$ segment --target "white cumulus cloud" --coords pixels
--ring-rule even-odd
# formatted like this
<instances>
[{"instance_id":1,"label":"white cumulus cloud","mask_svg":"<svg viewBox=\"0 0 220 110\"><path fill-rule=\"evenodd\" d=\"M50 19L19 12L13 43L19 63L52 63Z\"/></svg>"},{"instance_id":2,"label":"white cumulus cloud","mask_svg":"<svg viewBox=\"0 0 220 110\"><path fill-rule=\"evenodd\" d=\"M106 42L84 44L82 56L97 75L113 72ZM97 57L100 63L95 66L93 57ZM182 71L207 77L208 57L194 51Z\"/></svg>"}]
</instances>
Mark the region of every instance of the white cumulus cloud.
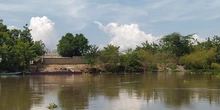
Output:
<instances>
[{"instance_id":1,"label":"white cumulus cloud","mask_svg":"<svg viewBox=\"0 0 220 110\"><path fill-rule=\"evenodd\" d=\"M56 49L56 46L58 42L58 37L56 31L54 27L55 23L53 22L45 16L41 17L32 17L30 21L30 25L29 28L32 29L31 34L34 41L41 40L45 43L46 47L47 48L52 49L50 50L55 49Z\"/></svg>"},{"instance_id":2,"label":"white cumulus cloud","mask_svg":"<svg viewBox=\"0 0 220 110\"><path fill-rule=\"evenodd\" d=\"M195 34L191 37L194 38L195 40L199 40L200 37L196 34Z\"/></svg>"},{"instance_id":3,"label":"white cumulus cloud","mask_svg":"<svg viewBox=\"0 0 220 110\"><path fill-rule=\"evenodd\" d=\"M206 39L201 37L197 34L195 34L191 37L193 38L197 41L199 42L203 42L207 40Z\"/></svg>"},{"instance_id":4,"label":"white cumulus cloud","mask_svg":"<svg viewBox=\"0 0 220 110\"><path fill-rule=\"evenodd\" d=\"M150 43L151 43L159 39L159 37L155 37L151 35L153 34L147 34L139 29L139 25L138 24L134 24L126 25L128 24L123 25L119 25L116 23L109 23L109 24L105 26L101 23L97 21L93 22L98 25L100 29L107 33L112 37L110 43L110 44L118 46L120 46L120 51L121 51L125 50L129 48L133 48L133 49L138 45L142 45L140 44L146 41L148 41Z\"/></svg>"}]
</instances>

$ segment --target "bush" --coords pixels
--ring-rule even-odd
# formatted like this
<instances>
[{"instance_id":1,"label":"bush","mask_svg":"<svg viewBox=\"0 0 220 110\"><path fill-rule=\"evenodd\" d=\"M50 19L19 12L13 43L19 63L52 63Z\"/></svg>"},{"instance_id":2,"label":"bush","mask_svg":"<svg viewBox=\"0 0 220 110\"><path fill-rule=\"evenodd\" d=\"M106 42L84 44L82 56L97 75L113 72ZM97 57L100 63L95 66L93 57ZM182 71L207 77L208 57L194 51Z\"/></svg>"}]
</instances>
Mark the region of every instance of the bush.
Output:
<instances>
[{"instance_id":1,"label":"bush","mask_svg":"<svg viewBox=\"0 0 220 110\"><path fill-rule=\"evenodd\" d=\"M220 64L216 63L212 63L211 66L212 69L220 69Z\"/></svg>"},{"instance_id":2,"label":"bush","mask_svg":"<svg viewBox=\"0 0 220 110\"><path fill-rule=\"evenodd\" d=\"M176 70L177 69L177 65L175 64L170 64L169 66L171 70Z\"/></svg>"}]
</instances>

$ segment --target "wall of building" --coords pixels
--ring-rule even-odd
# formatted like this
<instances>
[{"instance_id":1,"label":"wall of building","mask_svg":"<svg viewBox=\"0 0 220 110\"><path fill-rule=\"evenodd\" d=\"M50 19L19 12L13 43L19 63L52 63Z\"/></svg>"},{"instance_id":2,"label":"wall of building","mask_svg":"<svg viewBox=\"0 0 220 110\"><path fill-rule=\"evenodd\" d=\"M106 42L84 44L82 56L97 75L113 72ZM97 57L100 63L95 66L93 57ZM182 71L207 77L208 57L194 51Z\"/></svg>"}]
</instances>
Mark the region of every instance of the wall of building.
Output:
<instances>
[{"instance_id":1,"label":"wall of building","mask_svg":"<svg viewBox=\"0 0 220 110\"><path fill-rule=\"evenodd\" d=\"M43 64L85 64L85 62L81 56L73 56L75 57L71 57L67 58L65 57L63 58L64 57L58 58L43 58Z\"/></svg>"}]
</instances>

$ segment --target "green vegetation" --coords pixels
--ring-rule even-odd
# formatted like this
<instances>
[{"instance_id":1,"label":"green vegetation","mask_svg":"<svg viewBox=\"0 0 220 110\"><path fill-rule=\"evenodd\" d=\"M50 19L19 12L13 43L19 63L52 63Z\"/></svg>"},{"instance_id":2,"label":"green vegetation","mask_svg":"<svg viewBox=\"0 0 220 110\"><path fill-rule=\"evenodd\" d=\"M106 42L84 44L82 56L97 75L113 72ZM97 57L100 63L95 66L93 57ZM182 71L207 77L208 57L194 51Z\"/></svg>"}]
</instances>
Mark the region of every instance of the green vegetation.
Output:
<instances>
[{"instance_id":1,"label":"green vegetation","mask_svg":"<svg viewBox=\"0 0 220 110\"><path fill-rule=\"evenodd\" d=\"M63 35L57 46L57 50L60 55L64 57L80 56L84 54L88 49L89 48L88 43L87 37L86 39L83 34L76 34L74 37L73 34L69 33L67 33L64 37Z\"/></svg>"},{"instance_id":2,"label":"green vegetation","mask_svg":"<svg viewBox=\"0 0 220 110\"><path fill-rule=\"evenodd\" d=\"M220 36L215 36L211 39L208 37L206 41L200 42L193 38L194 34L190 34L185 36L175 32L170 34L163 37L155 43L156 42L150 43L144 41L141 46L137 46L135 49L128 49L120 52L120 46L108 45L102 49L95 45L89 45L88 39L82 34L75 34L75 36L71 33L66 33L66 35L62 37L57 45L57 50L60 55L64 57L83 56L84 60L91 66L90 70L109 72L116 73L121 72L125 73L129 72L133 72L160 71L178 71L177 68L180 65L185 67L185 69L196 70L212 70L216 71L220 69ZM21 71L27 69L30 61L44 54L44 50L45 46L42 41L33 41L31 37L30 30L27 25L24 26L24 30L19 30L15 29L11 30L7 29L7 26L2 23L0 25L0 71Z\"/></svg>"},{"instance_id":3,"label":"green vegetation","mask_svg":"<svg viewBox=\"0 0 220 110\"><path fill-rule=\"evenodd\" d=\"M7 26L2 23L0 23L0 60L1 58L0 65L0 72L3 71L22 71L28 68L29 66L30 61L35 59L38 56L40 56L44 54L44 50L45 46L43 42L41 41L33 41L30 32L32 30L28 29L27 23L24 27L24 30L13 29L11 30L7 29Z\"/></svg>"},{"instance_id":4,"label":"green vegetation","mask_svg":"<svg viewBox=\"0 0 220 110\"><path fill-rule=\"evenodd\" d=\"M211 70L217 71L220 67L220 37L214 35L213 39L208 38L207 41L202 42L198 42L197 40L193 38L193 34L188 35L184 36L178 33L172 33L165 36L159 40L159 43L153 43L151 44L146 41L142 43L142 46L137 46L134 50L130 49L126 50L122 52L118 52L120 47L111 45L106 46L103 50L98 50L98 46L93 53L89 51L89 54L85 54L85 58L89 59L88 64L93 65L92 67L97 67L104 71L111 72L122 72L127 73L125 72L150 71L167 71L169 70L174 71L178 71L177 68L179 64L185 67L185 69L206 71L204 70Z\"/></svg>"},{"instance_id":5,"label":"green vegetation","mask_svg":"<svg viewBox=\"0 0 220 110\"><path fill-rule=\"evenodd\" d=\"M50 103L48 107L46 108L53 110L58 107L58 105L54 103Z\"/></svg>"},{"instance_id":6,"label":"green vegetation","mask_svg":"<svg viewBox=\"0 0 220 110\"><path fill-rule=\"evenodd\" d=\"M90 45L87 51L86 51L84 55L84 59L87 63L88 65L89 63L90 67L96 66L95 65L97 62L98 54L99 56L100 52L99 47L95 45L91 45L91 47Z\"/></svg>"}]
</instances>

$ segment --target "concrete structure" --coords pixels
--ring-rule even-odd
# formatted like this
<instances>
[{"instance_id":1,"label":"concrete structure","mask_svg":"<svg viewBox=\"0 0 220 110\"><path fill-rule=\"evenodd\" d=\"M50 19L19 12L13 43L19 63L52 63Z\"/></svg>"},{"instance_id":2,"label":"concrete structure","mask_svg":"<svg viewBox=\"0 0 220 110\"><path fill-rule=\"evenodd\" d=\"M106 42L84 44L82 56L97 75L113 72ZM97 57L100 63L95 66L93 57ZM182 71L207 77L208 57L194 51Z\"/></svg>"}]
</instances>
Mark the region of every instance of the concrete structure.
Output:
<instances>
[{"instance_id":1,"label":"concrete structure","mask_svg":"<svg viewBox=\"0 0 220 110\"><path fill-rule=\"evenodd\" d=\"M81 56L75 56L73 57L50 57L52 58L48 57L43 57L42 59L42 63L46 65L53 64L58 64L62 65L71 64L85 64L85 62Z\"/></svg>"},{"instance_id":2,"label":"concrete structure","mask_svg":"<svg viewBox=\"0 0 220 110\"><path fill-rule=\"evenodd\" d=\"M42 55L41 63L47 65L56 64L61 65L76 64L85 64L85 61L84 61L82 56L65 57L63 57L59 56L57 52L49 52L47 53L43 56Z\"/></svg>"}]
</instances>

